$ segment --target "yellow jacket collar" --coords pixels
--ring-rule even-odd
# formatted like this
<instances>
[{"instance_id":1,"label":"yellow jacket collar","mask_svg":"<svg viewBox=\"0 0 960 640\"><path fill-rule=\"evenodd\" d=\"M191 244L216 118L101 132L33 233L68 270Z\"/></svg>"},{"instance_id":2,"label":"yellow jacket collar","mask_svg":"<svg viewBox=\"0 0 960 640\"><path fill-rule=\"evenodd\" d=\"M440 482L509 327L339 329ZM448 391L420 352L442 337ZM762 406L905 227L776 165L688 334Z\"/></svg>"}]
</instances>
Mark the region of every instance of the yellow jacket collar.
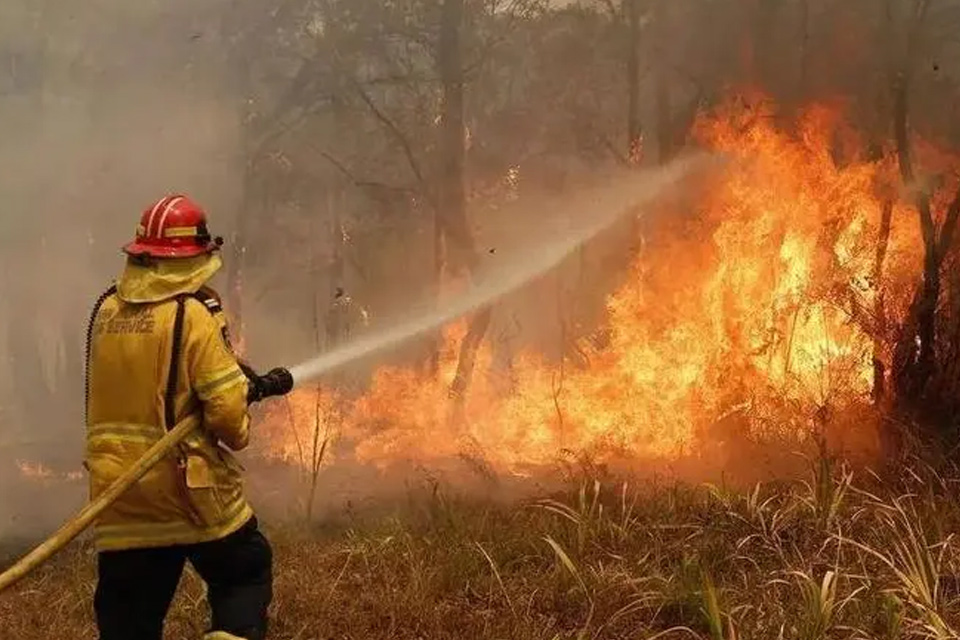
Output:
<instances>
[{"instance_id":1,"label":"yellow jacket collar","mask_svg":"<svg viewBox=\"0 0 960 640\"><path fill-rule=\"evenodd\" d=\"M222 266L222 261L219 255L211 254L192 258L184 258L155 260L147 266L128 260L126 267L117 284L118 295L121 300L130 303L146 303L162 301L183 294L196 293Z\"/></svg>"}]
</instances>

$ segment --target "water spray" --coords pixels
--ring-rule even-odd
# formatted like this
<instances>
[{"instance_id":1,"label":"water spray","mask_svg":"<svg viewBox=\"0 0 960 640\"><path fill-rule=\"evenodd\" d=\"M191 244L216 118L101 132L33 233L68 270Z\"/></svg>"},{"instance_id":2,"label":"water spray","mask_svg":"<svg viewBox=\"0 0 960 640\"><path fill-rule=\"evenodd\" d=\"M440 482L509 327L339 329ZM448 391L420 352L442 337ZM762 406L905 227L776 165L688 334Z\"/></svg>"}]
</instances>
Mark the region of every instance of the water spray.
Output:
<instances>
[{"instance_id":1,"label":"water spray","mask_svg":"<svg viewBox=\"0 0 960 640\"><path fill-rule=\"evenodd\" d=\"M447 302L444 308L425 311L394 322L392 327L371 336L355 340L335 350L317 356L290 368L296 386L312 381L341 367L404 342L419 335L436 330L522 287L558 266L581 246L609 228L631 210L643 207L697 168L701 168L707 163L708 155L691 155L660 168L639 174L629 173L622 188L613 190L606 186L584 192L562 206L567 211L590 211L593 215L586 219L566 221L551 232L538 229L538 236L547 238L531 250L526 245L516 259L510 259L507 252L498 252L499 259L489 266L481 264L473 277L474 285L465 293Z\"/></svg>"},{"instance_id":2,"label":"water spray","mask_svg":"<svg viewBox=\"0 0 960 640\"><path fill-rule=\"evenodd\" d=\"M413 315L377 335L357 340L331 352L320 355L290 368L294 387L317 379L343 366L399 344L421 334L435 330L520 288L553 269L579 247L610 227L629 211L644 206L706 162L707 156L697 155L677 160L663 167L640 174L630 173L622 189L599 189L585 192L563 207L567 210L591 211L592 216L585 222L569 224L552 235L547 233L548 240L532 251L524 251L517 261L500 261L487 268L481 266L471 290L449 302L445 308ZM99 515L165 457L185 438L202 424L196 416L190 416L171 429L94 501L89 503L49 538L0 575L0 593L19 581L82 533ZM268 390L255 400L270 395Z\"/></svg>"}]
</instances>

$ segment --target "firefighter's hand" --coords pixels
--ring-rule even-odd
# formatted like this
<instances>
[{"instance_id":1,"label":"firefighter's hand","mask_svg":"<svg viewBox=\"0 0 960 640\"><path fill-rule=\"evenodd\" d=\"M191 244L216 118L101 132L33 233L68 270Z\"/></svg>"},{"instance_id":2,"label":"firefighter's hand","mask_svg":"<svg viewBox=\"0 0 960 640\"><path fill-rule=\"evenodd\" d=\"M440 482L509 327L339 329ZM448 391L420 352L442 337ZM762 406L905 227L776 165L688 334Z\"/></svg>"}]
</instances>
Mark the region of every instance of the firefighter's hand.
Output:
<instances>
[{"instance_id":1,"label":"firefighter's hand","mask_svg":"<svg viewBox=\"0 0 960 640\"><path fill-rule=\"evenodd\" d=\"M282 367L276 367L260 378L262 395L262 398L285 395L293 389L294 381L290 371Z\"/></svg>"},{"instance_id":2,"label":"firefighter's hand","mask_svg":"<svg viewBox=\"0 0 960 640\"><path fill-rule=\"evenodd\" d=\"M248 365L240 363L241 368L248 379L248 404L259 402L268 397L286 395L293 387L293 377L286 368L275 368L263 376L259 375Z\"/></svg>"}]
</instances>

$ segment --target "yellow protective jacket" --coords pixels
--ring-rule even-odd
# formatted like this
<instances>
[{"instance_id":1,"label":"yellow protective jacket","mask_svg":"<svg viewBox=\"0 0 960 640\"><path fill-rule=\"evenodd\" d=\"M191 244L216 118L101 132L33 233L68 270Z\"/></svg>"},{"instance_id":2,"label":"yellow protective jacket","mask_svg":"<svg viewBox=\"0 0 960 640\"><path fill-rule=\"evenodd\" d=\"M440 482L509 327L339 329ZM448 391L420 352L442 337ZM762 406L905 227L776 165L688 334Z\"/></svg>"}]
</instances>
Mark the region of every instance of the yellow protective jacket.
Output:
<instances>
[{"instance_id":1,"label":"yellow protective jacket","mask_svg":"<svg viewBox=\"0 0 960 640\"><path fill-rule=\"evenodd\" d=\"M254 513L243 495L240 465L221 444L236 452L248 445L247 381L230 346L218 296L203 285L222 265L215 255L196 258L158 261L148 267L130 261L114 291L108 293L91 319L88 353L86 466L89 471L91 500L98 496L172 427L184 420L195 420L199 426L176 451L151 470L98 519L94 526L97 550L103 551L197 543L221 538L239 529ZM174 329L181 304L181 334L178 349L174 349ZM170 391L172 361L177 368ZM166 398L174 398L169 411Z\"/></svg>"}]
</instances>

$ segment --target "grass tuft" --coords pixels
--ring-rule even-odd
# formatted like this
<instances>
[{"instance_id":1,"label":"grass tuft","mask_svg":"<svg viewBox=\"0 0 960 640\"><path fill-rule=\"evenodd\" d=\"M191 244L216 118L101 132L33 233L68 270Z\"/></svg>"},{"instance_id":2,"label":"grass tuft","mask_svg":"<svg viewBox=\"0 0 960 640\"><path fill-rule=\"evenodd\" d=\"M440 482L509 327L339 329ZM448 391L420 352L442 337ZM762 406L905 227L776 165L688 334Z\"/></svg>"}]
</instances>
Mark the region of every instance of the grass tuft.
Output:
<instances>
[{"instance_id":1,"label":"grass tuft","mask_svg":"<svg viewBox=\"0 0 960 640\"><path fill-rule=\"evenodd\" d=\"M960 638L960 579L953 533L960 524L960 475L951 467L918 464L888 479L823 462L814 465L808 482L760 483L739 492L730 487L646 484L582 479L567 491L543 497L528 506L465 501L438 484L385 512L352 513L347 522L328 521L313 529L295 525L268 530L276 551L272 639L332 638L601 640L654 638L836 640L927 638L940 640ZM95 556L86 544L75 545L0 598L3 636L28 640L55 637L95 637L92 613ZM203 584L193 573L186 574L167 620L167 639L199 638L207 618Z\"/></svg>"}]
</instances>

